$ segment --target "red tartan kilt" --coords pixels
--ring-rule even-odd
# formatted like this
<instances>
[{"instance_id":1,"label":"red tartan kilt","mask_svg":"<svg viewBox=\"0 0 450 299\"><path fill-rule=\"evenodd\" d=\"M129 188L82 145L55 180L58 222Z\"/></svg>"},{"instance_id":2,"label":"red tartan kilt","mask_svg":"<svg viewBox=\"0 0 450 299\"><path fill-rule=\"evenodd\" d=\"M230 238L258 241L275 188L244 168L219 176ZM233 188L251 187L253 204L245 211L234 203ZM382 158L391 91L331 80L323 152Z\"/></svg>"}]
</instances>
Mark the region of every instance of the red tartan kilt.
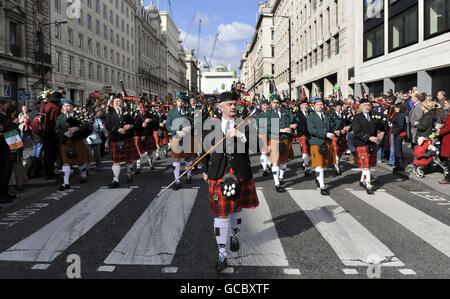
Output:
<instances>
[{"instance_id":1,"label":"red tartan kilt","mask_svg":"<svg viewBox=\"0 0 450 299\"><path fill-rule=\"evenodd\" d=\"M118 149L117 141L111 141L111 153L113 161L113 163L133 162L139 160L140 156L138 150L134 141L133 138L126 138L128 139L123 140L125 144L125 151L123 152L119 152L119 147Z\"/></svg>"},{"instance_id":2,"label":"red tartan kilt","mask_svg":"<svg viewBox=\"0 0 450 299\"><path fill-rule=\"evenodd\" d=\"M343 139L343 144L340 146L338 146L337 142L337 138L333 138L333 147L335 152L337 156L341 156L346 153L348 144L346 138Z\"/></svg>"},{"instance_id":3,"label":"red tartan kilt","mask_svg":"<svg viewBox=\"0 0 450 299\"><path fill-rule=\"evenodd\" d=\"M135 143L137 146L141 154L146 152L149 153L153 152L157 150L156 142L154 137L153 135L151 136L146 136L145 141L143 144L142 141L141 143L139 135L134 137Z\"/></svg>"},{"instance_id":4,"label":"red tartan kilt","mask_svg":"<svg viewBox=\"0 0 450 299\"><path fill-rule=\"evenodd\" d=\"M155 141L157 145L168 145L170 142L169 136L167 130L163 129L162 131L164 136L163 138L159 138L157 132L158 134L158 131L154 131L153 134Z\"/></svg>"},{"instance_id":5,"label":"red tartan kilt","mask_svg":"<svg viewBox=\"0 0 450 299\"><path fill-rule=\"evenodd\" d=\"M307 137L306 136L302 136L298 138L299 146L300 144L300 149L302 154L309 154L310 152L310 147L308 143Z\"/></svg>"},{"instance_id":6,"label":"red tartan kilt","mask_svg":"<svg viewBox=\"0 0 450 299\"><path fill-rule=\"evenodd\" d=\"M245 183L243 179L239 178L241 182L241 187L240 194L238 199L233 199L229 200L223 195L220 188L220 183L222 182L222 178L216 181L212 180L209 180L209 193L210 211L219 217L225 217L233 213L239 212L243 209L254 209L259 206L259 202L256 190L256 187L253 179ZM235 174L231 168L228 173ZM216 202L214 199L215 196L218 200Z\"/></svg>"},{"instance_id":7,"label":"red tartan kilt","mask_svg":"<svg viewBox=\"0 0 450 299\"><path fill-rule=\"evenodd\" d=\"M357 161L359 168L363 169L366 168L376 167L377 163L377 152L373 153L374 154L369 154L366 146L361 146L363 147L357 147Z\"/></svg>"}]
</instances>

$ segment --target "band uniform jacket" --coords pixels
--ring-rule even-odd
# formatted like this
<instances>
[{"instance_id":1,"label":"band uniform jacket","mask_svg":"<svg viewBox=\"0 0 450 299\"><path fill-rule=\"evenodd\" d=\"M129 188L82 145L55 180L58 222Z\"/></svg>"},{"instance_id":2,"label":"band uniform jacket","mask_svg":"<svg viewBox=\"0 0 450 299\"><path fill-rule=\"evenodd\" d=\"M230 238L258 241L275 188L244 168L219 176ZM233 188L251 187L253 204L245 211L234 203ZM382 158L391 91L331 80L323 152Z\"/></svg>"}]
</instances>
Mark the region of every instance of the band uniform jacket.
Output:
<instances>
[{"instance_id":1,"label":"band uniform jacket","mask_svg":"<svg viewBox=\"0 0 450 299\"><path fill-rule=\"evenodd\" d=\"M182 108L182 112L180 113L178 108L173 108L168 112L166 121L166 125L165 125L168 132L174 137L178 134L176 134L177 131L181 131L183 129L183 125L181 125L177 128L172 128L172 125L175 120L179 118L183 118L188 120L190 125L192 129L193 123L193 119L189 118L188 116L189 112ZM193 130L191 130L192 134Z\"/></svg>"},{"instance_id":2,"label":"band uniform jacket","mask_svg":"<svg viewBox=\"0 0 450 299\"><path fill-rule=\"evenodd\" d=\"M298 110L300 111L296 112L295 118L297 125L297 131L296 129L297 137L300 137L305 136L309 139L310 136L309 135L307 123L307 117L308 115L309 117L309 112L307 111L306 110L307 116L305 116L303 112L304 111Z\"/></svg>"},{"instance_id":3,"label":"band uniform jacket","mask_svg":"<svg viewBox=\"0 0 450 299\"><path fill-rule=\"evenodd\" d=\"M245 126L245 133L246 141L244 145L240 138L233 138L234 142L229 143L234 144L234 148L227 148L227 141L225 140L221 145L223 150L222 153L218 153L217 149L205 157L202 161L202 166L203 172L208 174L208 180L218 180L222 178L226 171L227 173L231 167L237 176L241 178L246 182L253 179L249 154L250 134L250 130L248 126ZM203 130L203 141L216 127L212 126L211 130ZM246 152L238 153L237 149L242 149L244 147ZM205 153L210 148L204 148ZM235 125L238 125L236 118L235 120ZM223 131L220 138L224 137ZM220 120L216 123L221 124ZM220 141L216 139L215 142Z\"/></svg>"},{"instance_id":4,"label":"band uniform jacket","mask_svg":"<svg viewBox=\"0 0 450 299\"><path fill-rule=\"evenodd\" d=\"M124 120L124 111L122 108L122 114L119 118L119 116L115 109L113 108L107 115L105 124L106 130L110 132L110 135L111 141L118 141L123 140L129 138L133 138L135 133L136 124L134 123L134 128L130 130L128 130L126 134L120 134L118 131L119 129L124 127L126 124Z\"/></svg>"},{"instance_id":5,"label":"band uniform jacket","mask_svg":"<svg viewBox=\"0 0 450 299\"><path fill-rule=\"evenodd\" d=\"M327 134L334 132L333 128L333 124L330 120L326 113L322 113L324 117L324 121L320 118L318 113L314 112L308 116L307 120L307 124L309 135L310 133L310 138L309 142L311 146L314 145L318 145L318 146L322 145L327 138Z\"/></svg>"},{"instance_id":6,"label":"band uniform jacket","mask_svg":"<svg viewBox=\"0 0 450 299\"><path fill-rule=\"evenodd\" d=\"M370 114L371 121L369 122L363 112L358 114L353 117L352 127L354 136L354 143L356 147L365 146L374 143L369 141L370 137L377 137L379 129L382 129L382 122L378 121Z\"/></svg>"}]
</instances>

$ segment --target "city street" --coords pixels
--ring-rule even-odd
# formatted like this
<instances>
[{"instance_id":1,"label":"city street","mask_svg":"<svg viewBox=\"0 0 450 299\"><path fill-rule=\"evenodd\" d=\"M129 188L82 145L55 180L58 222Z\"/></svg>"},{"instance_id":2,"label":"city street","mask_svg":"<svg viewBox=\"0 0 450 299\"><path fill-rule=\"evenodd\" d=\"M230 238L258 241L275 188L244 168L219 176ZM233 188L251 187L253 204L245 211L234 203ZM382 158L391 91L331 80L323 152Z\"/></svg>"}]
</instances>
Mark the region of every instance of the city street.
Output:
<instances>
[{"instance_id":1,"label":"city street","mask_svg":"<svg viewBox=\"0 0 450 299\"><path fill-rule=\"evenodd\" d=\"M336 177L331 169L325 172L325 181L331 192L331 196L321 196L312 176L305 178L298 157L299 148L297 144L294 148L297 159L290 162L286 176L286 194L275 193L272 176L263 177L258 155L252 155L252 164L260 205L256 210L246 210L240 235L241 248L238 254L229 254L229 267L221 274L216 273L214 267L217 257L217 246L213 231L214 215L209 211L208 186L201 180L201 169L194 171L193 185L184 185L180 191L170 190L159 198L154 198L173 178L171 159L167 158L155 162L155 171L146 167L141 174L135 176L131 186L126 185L124 171L121 177L121 189L110 190L106 187L111 181L111 161L105 160L101 174L89 176L88 184L79 187L77 174L71 177L72 190L62 192L56 191L58 184L29 187L13 204L1 206L0 213L0 278L66 278L74 254L79 257L81 278L122 278L205 279L224 278L235 279L384 278L450 278L450 197L445 188L437 189L430 187L427 178L421 181L403 176L395 176L386 168L378 166L374 173L375 196L369 196L359 185L360 172L354 165L344 160L344 174Z\"/></svg>"}]
</instances>

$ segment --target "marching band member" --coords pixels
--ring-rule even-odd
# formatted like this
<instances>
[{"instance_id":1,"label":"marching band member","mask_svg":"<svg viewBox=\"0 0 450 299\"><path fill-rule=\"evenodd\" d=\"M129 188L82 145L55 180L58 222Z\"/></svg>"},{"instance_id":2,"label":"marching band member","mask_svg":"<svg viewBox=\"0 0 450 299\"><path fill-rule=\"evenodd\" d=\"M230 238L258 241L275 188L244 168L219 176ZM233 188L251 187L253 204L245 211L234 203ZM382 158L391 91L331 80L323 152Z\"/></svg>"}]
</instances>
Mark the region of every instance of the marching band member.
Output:
<instances>
[{"instance_id":1,"label":"marching band member","mask_svg":"<svg viewBox=\"0 0 450 299\"><path fill-rule=\"evenodd\" d=\"M322 195L329 195L329 191L326 189L324 181L324 169L336 163L336 158L332 144L332 139L335 137L333 125L328 117L324 112L324 103L322 99L313 97L312 99L314 102L314 106L315 112L309 115L307 121L308 131L310 135L310 140L312 165L315 169L316 175L316 182L320 189Z\"/></svg>"},{"instance_id":2,"label":"marching band member","mask_svg":"<svg viewBox=\"0 0 450 299\"><path fill-rule=\"evenodd\" d=\"M131 185L132 179L132 164L140 158L137 148L134 141L135 121L130 115L125 113L123 99L115 98L113 105L113 109L108 113L105 125L111 136L111 153L113 161L112 169L113 175L113 181L108 187L112 189L119 188L119 178L121 170L120 163L126 163L127 175L127 183Z\"/></svg>"},{"instance_id":3,"label":"marching band member","mask_svg":"<svg viewBox=\"0 0 450 299\"><path fill-rule=\"evenodd\" d=\"M192 125L193 120L189 118L186 110L185 105L189 98L179 92L177 92L176 107L170 110L167 116L166 125L166 129L172 134L172 153L174 176L177 181L173 189L178 191L181 187L181 183L179 180L181 168L181 159L185 159L185 166L187 170L193 163L192 159L198 156L194 151L194 141L192 137L193 134ZM188 141L191 145L190 149L186 152L183 150L182 145L186 139L185 136L191 137ZM186 184L192 184L192 175L190 170L187 175ZM187 124L185 125L180 124L183 118Z\"/></svg>"},{"instance_id":4,"label":"marching band member","mask_svg":"<svg viewBox=\"0 0 450 299\"><path fill-rule=\"evenodd\" d=\"M272 172L275 184L275 190L280 193L286 192L283 186L284 174L287 167L287 162L294 159L294 154L291 141L292 130L297 128L297 127L290 115L281 109L281 99L279 95L272 95L272 109L268 112L267 116L269 120L268 131L269 140L268 145L270 152L270 158L273 165L272 168ZM278 126L279 131L274 132L276 129L274 121L278 121L279 127Z\"/></svg>"},{"instance_id":5,"label":"marching band member","mask_svg":"<svg viewBox=\"0 0 450 299\"><path fill-rule=\"evenodd\" d=\"M297 136L300 147L300 151L301 151L305 176L309 176L311 172L310 165L310 153L309 138L310 138L307 126L307 117L310 115L308 110L309 104L307 100L303 100L300 104L300 110L296 112L296 117L295 117L297 125Z\"/></svg>"},{"instance_id":6,"label":"marching band member","mask_svg":"<svg viewBox=\"0 0 450 299\"><path fill-rule=\"evenodd\" d=\"M74 111L75 103L69 99L63 99L63 106L65 113L59 116L56 124L55 131L59 137L61 146L62 171L64 175L64 181L58 190L63 191L66 189L70 189L70 185L69 181L70 177L71 165L78 165L81 175L80 184L84 184L87 183L87 171L91 158L89 151L84 141L85 138L90 135L89 125L82 114Z\"/></svg>"},{"instance_id":7,"label":"marching band member","mask_svg":"<svg viewBox=\"0 0 450 299\"><path fill-rule=\"evenodd\" d=\"M136 119L137 123L137 127L135 139L135 142L140 154L140 159L136 160L136 165L135 174L139 174L141 172L142 162L143 156L146 155L148 160L149 165L151 170L153 170L152 157L152 153L157 150L156 142L154 136L154 131L158 129L159 125L153 114L149 109L145 109L144 114L140 112L137 115Z\"/></svg>"},{"instance_id":8,"label":"marching band member","mask_svg":"<svg viewBox=\"0 0 450 299\"><path fill-rule=\"evenodd\" d=\"M259 204L254 181L252 175L251 165L249 155L249 130L247 125L245 133L237 129L237 98L235 94L228 92L220 94L219 103L219 108L222 114L221 119L216 119L219 122L218 127L222 129L223 136L230 136L222 145L224 150L217 150L207 155L203 161L203 175L205 182L209 183L209 197L210 209L216 216L214 223L214 229L218 250L218 260L216 264L216 270L219 272L227 267L227 251L226 246L228 237L230 236L230 249L233 253L239 251L240 246L238 237L239 227L242 222L242 217L241 213L242 209L255 209ZM245 147L245 152L241 153L237 149ZM206 136L210 133L206 130L203 135ZM228 231L231 224L231 232Z\"/></svg>"},{"instance_id":9,"label":"marching band member","mask_svg":"<svg viewBox=\"0 0 450 299\"><path fill-rule=\"evenodd\" d=\"M263 168L263 175L264 177L269 175L268 170L272 167L271 164L269 153L267 135L268 134L267 127L269 119L267 117L270 108L269 101L265 99L261 99L261 112L255 118L258 129L258 136L261 148L260 152L261 152L260 160Z\"/></svg>"},{"instance_id":10,"label":"marching band member","mask_svg":"<svg viewBox=\"0 0 450 299\"><path fill-rule=\"evenodd\" d=\"M364 98L360 100L360 105L361 113L354 116L352 126L354 137L354 142L357 149L357 160L359 168L362 169L362 173L360 182L360 186L364 187L369 195L374 194L371 182L371 173L370 168L375 167L377 163L377 144L384 138L384 133L380 131L380 124L371 116L371 104L368 99Z\"/></svg>"}]
</instances>

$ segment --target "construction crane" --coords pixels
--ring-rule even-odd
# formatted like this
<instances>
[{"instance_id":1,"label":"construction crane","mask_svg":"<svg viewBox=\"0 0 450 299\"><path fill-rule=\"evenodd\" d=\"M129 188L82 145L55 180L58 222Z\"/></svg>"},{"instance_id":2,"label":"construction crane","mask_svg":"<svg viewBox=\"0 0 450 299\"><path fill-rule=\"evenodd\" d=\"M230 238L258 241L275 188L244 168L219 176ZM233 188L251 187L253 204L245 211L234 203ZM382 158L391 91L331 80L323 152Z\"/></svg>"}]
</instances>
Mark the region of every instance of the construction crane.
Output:
<instances>
[{"instance_id":1,"label":"construction crane","mask_svg":"<svg viewBox=\"0 0 450 299\"><path fill-rule=\"evenodd\" d=\"M188 30L187 30L185 38L183 44L185 45L191 29L193 23L196 18L197 14L197 12L195 12L193 17L188 27Z\"/></svg>"},{"instance_id":2,"label":"construction crane","mask_svg":"<svg viewBox=\"0 0 450 299\"><path fill-rule=\"evenodd\" d=\"M214 41L213 46L210 57L209 62L204 56L206 64L205 67L206 69L210 70L213 57L216 46L218 39L219 34L217 33Z\"/></svg>"},{"instance_id":3,"label":"construction crane","mask_svg":"<svg viewBox=\"0 0 450 299\"><path fill-rule=\"evenodd\" d=\"M197 61L199 60L200 50L201 33L201 29L202 21L200 18L199 23L198 37L197 46L197 51L196 53L197 57Z\"/></svg>"}]
</instances>

